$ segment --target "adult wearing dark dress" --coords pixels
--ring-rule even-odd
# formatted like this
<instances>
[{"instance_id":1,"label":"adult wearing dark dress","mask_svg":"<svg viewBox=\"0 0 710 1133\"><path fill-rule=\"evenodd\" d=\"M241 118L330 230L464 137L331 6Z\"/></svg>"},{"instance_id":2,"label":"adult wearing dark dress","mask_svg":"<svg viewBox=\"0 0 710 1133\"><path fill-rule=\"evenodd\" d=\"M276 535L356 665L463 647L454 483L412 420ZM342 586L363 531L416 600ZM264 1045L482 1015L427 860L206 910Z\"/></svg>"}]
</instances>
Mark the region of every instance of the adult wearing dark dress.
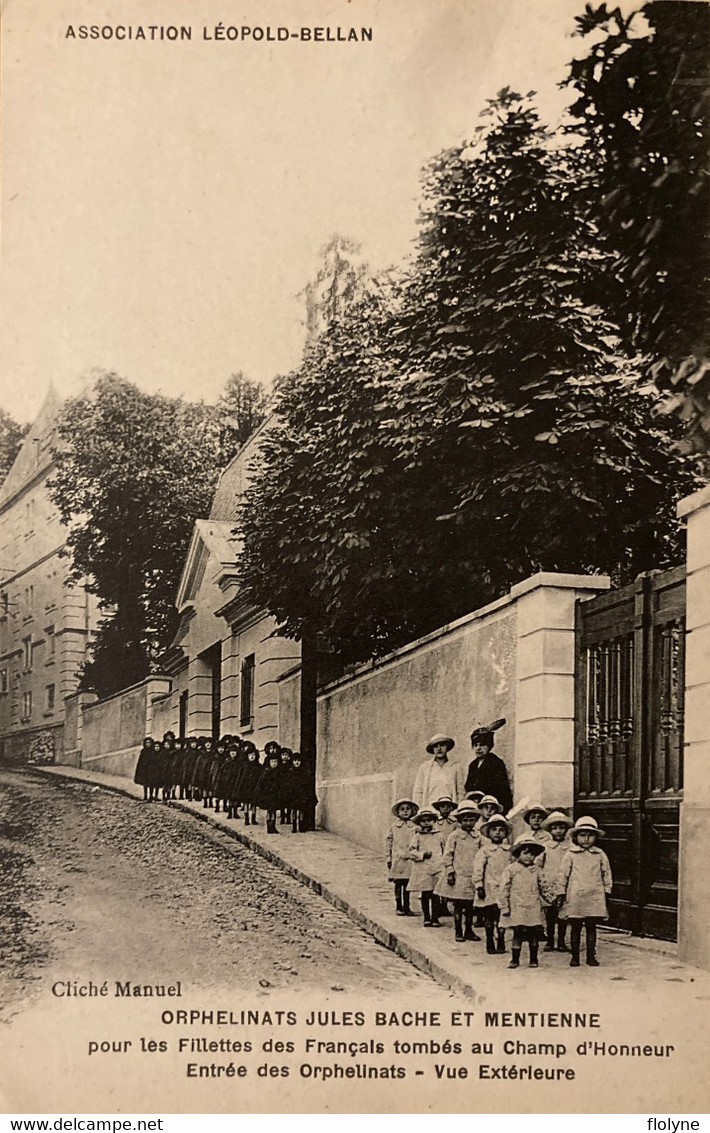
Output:
<instances>
[{"instance_id":1,"label":"adult wearing dark dress","mask_svg":"<svg viewBox=\"0 0 710 1133\"><path fill-rule=\"evenodd\" d=\"M493 752L494 733L506 723L506 719L498 719L491 724L477 727L471 734L471 744L475 757L469 765L465 786L466 792L481 791L487 795L493 795L502 806L504 814L512 809L512 794L505 762Z\"/></svg>"}]
</instances>

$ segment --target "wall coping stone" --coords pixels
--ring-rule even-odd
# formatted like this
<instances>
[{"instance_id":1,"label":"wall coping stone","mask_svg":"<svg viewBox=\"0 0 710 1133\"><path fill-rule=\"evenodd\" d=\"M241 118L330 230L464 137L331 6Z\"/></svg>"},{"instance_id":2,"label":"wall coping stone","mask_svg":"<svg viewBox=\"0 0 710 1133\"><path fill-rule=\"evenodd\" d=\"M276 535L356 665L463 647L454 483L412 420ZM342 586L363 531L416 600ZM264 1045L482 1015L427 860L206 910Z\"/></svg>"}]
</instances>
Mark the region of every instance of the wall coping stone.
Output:
<instances>
[{"instance_id":1,"label":"wall coping stone","mask_svg":"<svg viewBox=\"0 0 710 1133\"><path fill-rule=\"evenodd\" d=\"M676 508L678 518L684 518L705 507L710 506L710 484L705 487L680 500Z\"/></svg>"}]
</instances>

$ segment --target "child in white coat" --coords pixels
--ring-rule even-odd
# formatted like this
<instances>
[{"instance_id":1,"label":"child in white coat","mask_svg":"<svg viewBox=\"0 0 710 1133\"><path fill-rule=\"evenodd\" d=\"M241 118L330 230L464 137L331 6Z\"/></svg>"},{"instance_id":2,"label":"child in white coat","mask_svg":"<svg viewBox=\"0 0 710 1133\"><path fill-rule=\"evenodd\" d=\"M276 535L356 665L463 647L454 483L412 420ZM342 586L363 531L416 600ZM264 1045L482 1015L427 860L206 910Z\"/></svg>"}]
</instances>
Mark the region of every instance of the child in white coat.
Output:
<instances>
[{"instance_id":1,"label":"child in white coat","mask_svg":"<svg viewBox=\"0 0 710 1133\"><path fill-rule=\"evenodd\" d=\"M424 927L440 927L440 922L434 908L434 892L443 864L444 839L439 831L435 829L438 818L436 811L425 806L412 820L415 830L406 855L412 863L408 886L409 892L419 892L424 920Z\"/></svg>"},{"instance_id":2,"label":"child in white coat","mask_svg":"<svg viewBox=\"0 0 710 1133\"><path fill-rule=\"evenodd\" d=\"M412 837L415 832L412 820L417 811L417 805L412 800L404 798L398 800L391 808L395 820L389 830L386 839L387 864L389 879L394 885L396 913L401 916L413 916L410 907L410 899L407 887L411 871L411 862L407 856Z\"/></svg>"},{"instance_id":3,"label":"child in white coat","mask_svg":"<svg viewBox=\"0 0 710 1133\"><path fill-rule=\"evenodd\" d=\"M560 918L567 920L570 926L570 946L572 954L570 966L577 967L580 963L581 933L584 926L586 934L586 963L590 966L600 966L596 954L596 926L599 921L607 919L607 898L612 890L612 873L607 855L596 844L597 838L603 835L594 817L584 817L578 819L570 833L573 844L563 858L556 886L556 897Z\"/></svg>"}]
</instances>

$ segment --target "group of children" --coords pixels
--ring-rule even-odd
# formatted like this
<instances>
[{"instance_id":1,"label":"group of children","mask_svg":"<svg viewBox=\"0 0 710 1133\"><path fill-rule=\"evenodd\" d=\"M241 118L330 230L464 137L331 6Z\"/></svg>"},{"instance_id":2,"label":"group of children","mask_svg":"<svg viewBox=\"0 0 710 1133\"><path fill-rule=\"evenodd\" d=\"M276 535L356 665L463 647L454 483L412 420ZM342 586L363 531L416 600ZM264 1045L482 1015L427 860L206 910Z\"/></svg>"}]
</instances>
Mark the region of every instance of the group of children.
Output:
<instances>
[{"instance_id":1,"label":"group of children","mask_svg":"<svg viewBox=\"0 0 710 1133\"><path fill-rule=\"evenodd\" d=\"M238 819L242 811L245 825L259 825L258 810L266 811L266 832L276 834L279 815L281 825L290 825L295 834L312 828L317 799L313 787L313 773L298 753L271 740L265 746L263 764L254 742L230 735L217 739L206 736L177 737L171 732L166 732L162 741L146 737L140 752L133 780L143 788L145 802L176 799L202 802L204 807L223 811L229 819Z\"/></svg>"},{"instance_id":2,"label":"group of children","mask_svg":"<svg viewBox=\"0 0 710 1133\"><path fill-rule=\"evenodd\" d=\"M593 817L579 818L575 824L561 808L550 811L538 804L529 805L523 816L527 829L511 844L512 827L496 798L474 790L459 804L444 796L419 809L412 799L399 799L392 808L394 820L386 839L388 873L394 888L397 915L415 916L410 907L410 893L419 893L424 927L438 927L452 904L455 941L480 941L474 927L484 927L487 953L506 953L505 929L512 929L510 969L519 967L522 944L528 943L530 967L538 967L539 940L545 939L544 950L571 953L570 966L579 967L582 929L586 931L586 964L597 967L596 925L607 917L606 898L611 893L612 879L608 857L596 843L603 834Z\"/></svg>"}]
</instances>

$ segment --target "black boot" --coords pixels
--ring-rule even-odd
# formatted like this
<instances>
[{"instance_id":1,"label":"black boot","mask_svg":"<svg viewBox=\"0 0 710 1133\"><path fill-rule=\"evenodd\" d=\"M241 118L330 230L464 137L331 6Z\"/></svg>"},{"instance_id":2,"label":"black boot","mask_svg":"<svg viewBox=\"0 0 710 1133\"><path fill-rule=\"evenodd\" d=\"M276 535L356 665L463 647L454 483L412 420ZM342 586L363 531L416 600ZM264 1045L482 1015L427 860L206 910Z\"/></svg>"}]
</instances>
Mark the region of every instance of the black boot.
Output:
<instances>
[{"instance_id":1,"label":"black boot","mask_svg":"<svg viewBox=\"0 0 710 1133\"><path fill-rule=\"evenodd\" d=\"M532 967L538 967L538 941L530 941L529 944L530 955L529 966Z\"/></svg>"},{"instance_id":2,"label":"black boot","mask_svg":"<svg viewBox=\"0 0 710 1133\"><path fill-rule=\"evenodd\" d=\"M511 950L511 959L508 966L509 968L514 969L519 967L520 947L513 946Z\"/></svg>"},{"instance_id":3,"label":"black boot","mask_svg":"<svg viewBox=\"0 0 710 1133\"><path fill-rule=\"evenodd\" d=\"M504 930L498 929L497 932L497 953L501 954L506 952L505 937Z\"/></svg>"},{"instance_id":4,"label":"black boot","mask_svg":"<svg viewBox=\"0 0 710 1133\"><path fill-rule=\"evenodd\" d=\"M574 923L571 928L571 937L570 942L572 957L571 955L570 966L575 967L580 966L581 927L581 924Z\"/></svg>"},{"instance_id":5,"label":"black boot","mask_svg":"<svg viewBox=\"0 0 710 1133\"><path fill-rule=\"evenodd\" d=\"M245 825L248 826L250 825L250 821L248 809L245 814Z\"/></svg>"},{"instance_id":6,"label":"black boot","mask_svg":"<svg viewBox=\"0 0 710 1133\"><path fill-rule=\"evenodd\" d=\"M465 926L464 933L464 941L480 941L480 935L476 934L473 928L473 910L469 907L464 910L464 922Z\"/></svg>"},{"instance_id":7,"label":"black boot","mask_svg":"<svg viewBox=\"0 0 710 1133\"><path fill-rule=\"evenodd\" d=\"M485 927L486 943L486 952L489 954L496 954L496 948L494 936L494 931L493 927L487 926Z\"/></svg>"},{"instance_id":8,"label":"black boot","mask_svg":"<svg viewBox=\"0 0 710 1133\"><path fill-rule=\"evenodd\" d=\"M557 952L569 952L569 948L566 942L566 922L558 922L557 935Z\"/></svg>"},{"instance_id":9,"label":"black boot","mask_svg":"<svg viewBox=\"0 0 710 1133\"><path fill-rule=\"evenodd\" d=\"M596 957L596 926L587 925L586 932L586 962L588 966L599 967L599 962Z\"/></svg>"},{"instance_id":10,"label":"black boot","mask_svg":"<svg viewBox=\"0 0 710 1133\"><path fill-rule=\"evenodd\" d=\"M464 942L463 921L462 911L455 909L454 914L455 942Z\"/></svg>"}]
</instances>

